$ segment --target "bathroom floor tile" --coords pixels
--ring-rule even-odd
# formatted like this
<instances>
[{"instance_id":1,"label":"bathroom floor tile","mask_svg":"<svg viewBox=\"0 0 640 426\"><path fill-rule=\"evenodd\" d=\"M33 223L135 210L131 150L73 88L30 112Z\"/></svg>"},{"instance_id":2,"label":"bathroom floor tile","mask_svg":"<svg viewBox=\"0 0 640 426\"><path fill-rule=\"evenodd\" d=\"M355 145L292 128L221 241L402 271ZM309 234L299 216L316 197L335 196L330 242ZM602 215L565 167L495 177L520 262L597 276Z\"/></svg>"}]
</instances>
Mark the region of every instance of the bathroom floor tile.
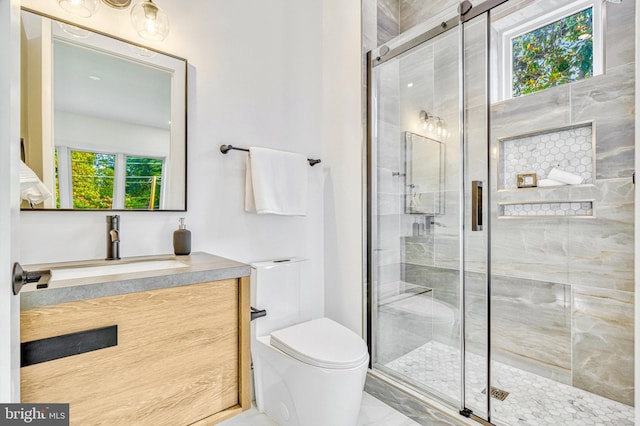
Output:
<instances>
[{"instance_id":1,"label":"bathroom floor tile","mask_svg":"<svg viewBox=\"0 0 640 426\"><path fill-rule=\"evenodd\" d=\"M566 426L609 425L621 426L634 424L634 408L626 405L568 385L561 383L497 362L492 362L493 385L509 393L503 401L492 398L492 419L496 424L514 426L526 425L555 426L562 424ZM460 370L460 350L437 342L432 341L386 364L388 368L422 386L431 387L454 399L459 398L459 377L448 372ZM471 353L467 353L467 408L484 407L486 398L485 369L485 358Z\"/></svg>"},{"instance_id":2,"label":"bathroom floor tile","mask_svg":"<svg viewBox=\"0 0 640 426\"><path fill-rule=\"evenodd\" d=\"M416 422L374 397L365 392L363 398L357 426L410 426L419 425Z\"/></svg>"},{"instance_id":3,"label":"bathroom floor tile","mask_svg":"<svg viewBox=\"0 0 640 426\"><path fill-rule=\"evenodd\" d=\"M254 404L252 404L252 407L248 410L234 417L219 424L221 426L277 426L277 424L265 415L259 412Z\"/></svg>"},{"instance_id":4,"label":"bathroom floor tile","mask_svg":"<svg viewBox=\"0 0 640 426\"><path fill-rule=\"evenodd\" d=\"M362 400L360 413L357 426L416 426L419 424L412 420L365 392ZM220 424L220 426L277 426L277 424L263 414L258 412L256 407L252 405L252 408L239 415Z\"/></svg>"}]
</instances>

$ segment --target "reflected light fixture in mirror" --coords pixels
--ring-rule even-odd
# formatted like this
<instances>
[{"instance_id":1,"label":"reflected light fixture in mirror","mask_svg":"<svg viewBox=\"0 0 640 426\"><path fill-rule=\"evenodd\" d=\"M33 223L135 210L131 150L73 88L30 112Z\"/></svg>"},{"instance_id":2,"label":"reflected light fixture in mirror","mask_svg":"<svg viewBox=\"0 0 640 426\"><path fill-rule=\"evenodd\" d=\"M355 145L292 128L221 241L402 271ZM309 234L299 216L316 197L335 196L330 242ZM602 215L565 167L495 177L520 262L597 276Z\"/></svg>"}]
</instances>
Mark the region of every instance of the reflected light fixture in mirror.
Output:
<instances>
[{"instance_id":1,"label":"reflected light fixture in mirror","mask_svg":"<svg viewBox=\"0 0 640 426\"><path fill-rule=\"evenodd\" d=\"M90 32L88 30L81 28L68 24L62 22L58 22L58 24L63 31L68 34L72 35L73 37L82 39L87 38L90 36Z\"/></svg>"},{"instance_id":2,"label":"reflected light fixture in mirror","mask_svg":"<svg viewBox=\"0 0 640 426\"><path fill-rule=\"evenodd\" d=\"M165 39L169 31L169 22L166 13L150 0L136 4L131 11L131 19L134 27L138 34L145 39L155 41L161 41Z\"/></svg>"},{"instance_id":3,"label":"reflected light fixture in mirror","mask_svg":"<svg viewBox=\"0 0 640 426\"><path fill-rule=\"evenodd\" d=\"M435 116L429 113L422 109L419 114L419 119L422 125L422 129L428 132L434 132L439 137L443 139L447 138L449 134L445 120L440 117Z\"/></svg>"}]
</instances>

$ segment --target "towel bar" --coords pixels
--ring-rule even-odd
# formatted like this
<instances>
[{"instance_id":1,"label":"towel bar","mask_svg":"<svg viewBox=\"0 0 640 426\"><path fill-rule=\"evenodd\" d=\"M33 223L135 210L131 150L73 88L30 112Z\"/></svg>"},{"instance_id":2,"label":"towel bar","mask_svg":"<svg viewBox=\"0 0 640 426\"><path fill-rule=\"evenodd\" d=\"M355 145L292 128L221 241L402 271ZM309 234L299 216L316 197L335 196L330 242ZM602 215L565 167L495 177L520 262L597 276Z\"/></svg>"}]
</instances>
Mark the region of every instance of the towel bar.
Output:
<instances>
[{"instance_id":1,"label":"towel bar","mask_svg":"<svg viewBox=\"0 0 640 426\"><path fill-rule=\"evenodd\" d=\"M233 150L237 150L242 151L249 152L249 149L235 147L231 145L221 145L220 147L220 151L224 154L228 153L228 151ZM321 163L321 159L307 159L308 163L309 162L310 166L314 166L316 164Z\"/></svg>"}]
</instances>

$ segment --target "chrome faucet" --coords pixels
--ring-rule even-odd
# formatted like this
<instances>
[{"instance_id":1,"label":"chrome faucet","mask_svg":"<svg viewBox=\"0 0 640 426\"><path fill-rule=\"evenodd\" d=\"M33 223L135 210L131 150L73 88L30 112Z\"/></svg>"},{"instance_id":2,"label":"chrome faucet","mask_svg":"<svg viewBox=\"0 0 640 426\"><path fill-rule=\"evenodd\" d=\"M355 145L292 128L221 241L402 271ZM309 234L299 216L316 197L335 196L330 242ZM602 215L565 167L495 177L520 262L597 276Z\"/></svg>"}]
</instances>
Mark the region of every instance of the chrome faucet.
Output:
<instances>
[{"instance_id":1,"label":"chrome faucet","mask_svg":"<svg viewBox=\"0 0 640 426\"><path fill-rule=\"evenodd\" d=\"M107 253L106 260L120 260L119 251L119 245L120 241L119 234L119 215L115 215L111 216L106 216L107 224Z\"/></svg>"}]
</instances>

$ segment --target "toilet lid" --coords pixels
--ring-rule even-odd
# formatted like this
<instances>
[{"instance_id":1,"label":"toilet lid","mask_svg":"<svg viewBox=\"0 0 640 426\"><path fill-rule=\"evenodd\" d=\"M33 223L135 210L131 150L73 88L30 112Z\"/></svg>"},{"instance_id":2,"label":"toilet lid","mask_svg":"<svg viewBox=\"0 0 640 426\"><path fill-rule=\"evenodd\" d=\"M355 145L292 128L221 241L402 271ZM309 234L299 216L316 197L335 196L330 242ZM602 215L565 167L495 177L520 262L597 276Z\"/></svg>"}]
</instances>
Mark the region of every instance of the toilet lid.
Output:
<instances>
[{"instance_id":1,"label":"toilet lid","mask_svg":"<svg viewBox=\"0 0 640 426\"><path fill-rule=\"evenodd\" d=\"M271 333L271 345L304 363L324 368L339 369L346 369L359 366L368 360L368 353L366 344L358 335L349 329L327 318L320 318L275 331Z\"/></svg>"}]
</instances>

